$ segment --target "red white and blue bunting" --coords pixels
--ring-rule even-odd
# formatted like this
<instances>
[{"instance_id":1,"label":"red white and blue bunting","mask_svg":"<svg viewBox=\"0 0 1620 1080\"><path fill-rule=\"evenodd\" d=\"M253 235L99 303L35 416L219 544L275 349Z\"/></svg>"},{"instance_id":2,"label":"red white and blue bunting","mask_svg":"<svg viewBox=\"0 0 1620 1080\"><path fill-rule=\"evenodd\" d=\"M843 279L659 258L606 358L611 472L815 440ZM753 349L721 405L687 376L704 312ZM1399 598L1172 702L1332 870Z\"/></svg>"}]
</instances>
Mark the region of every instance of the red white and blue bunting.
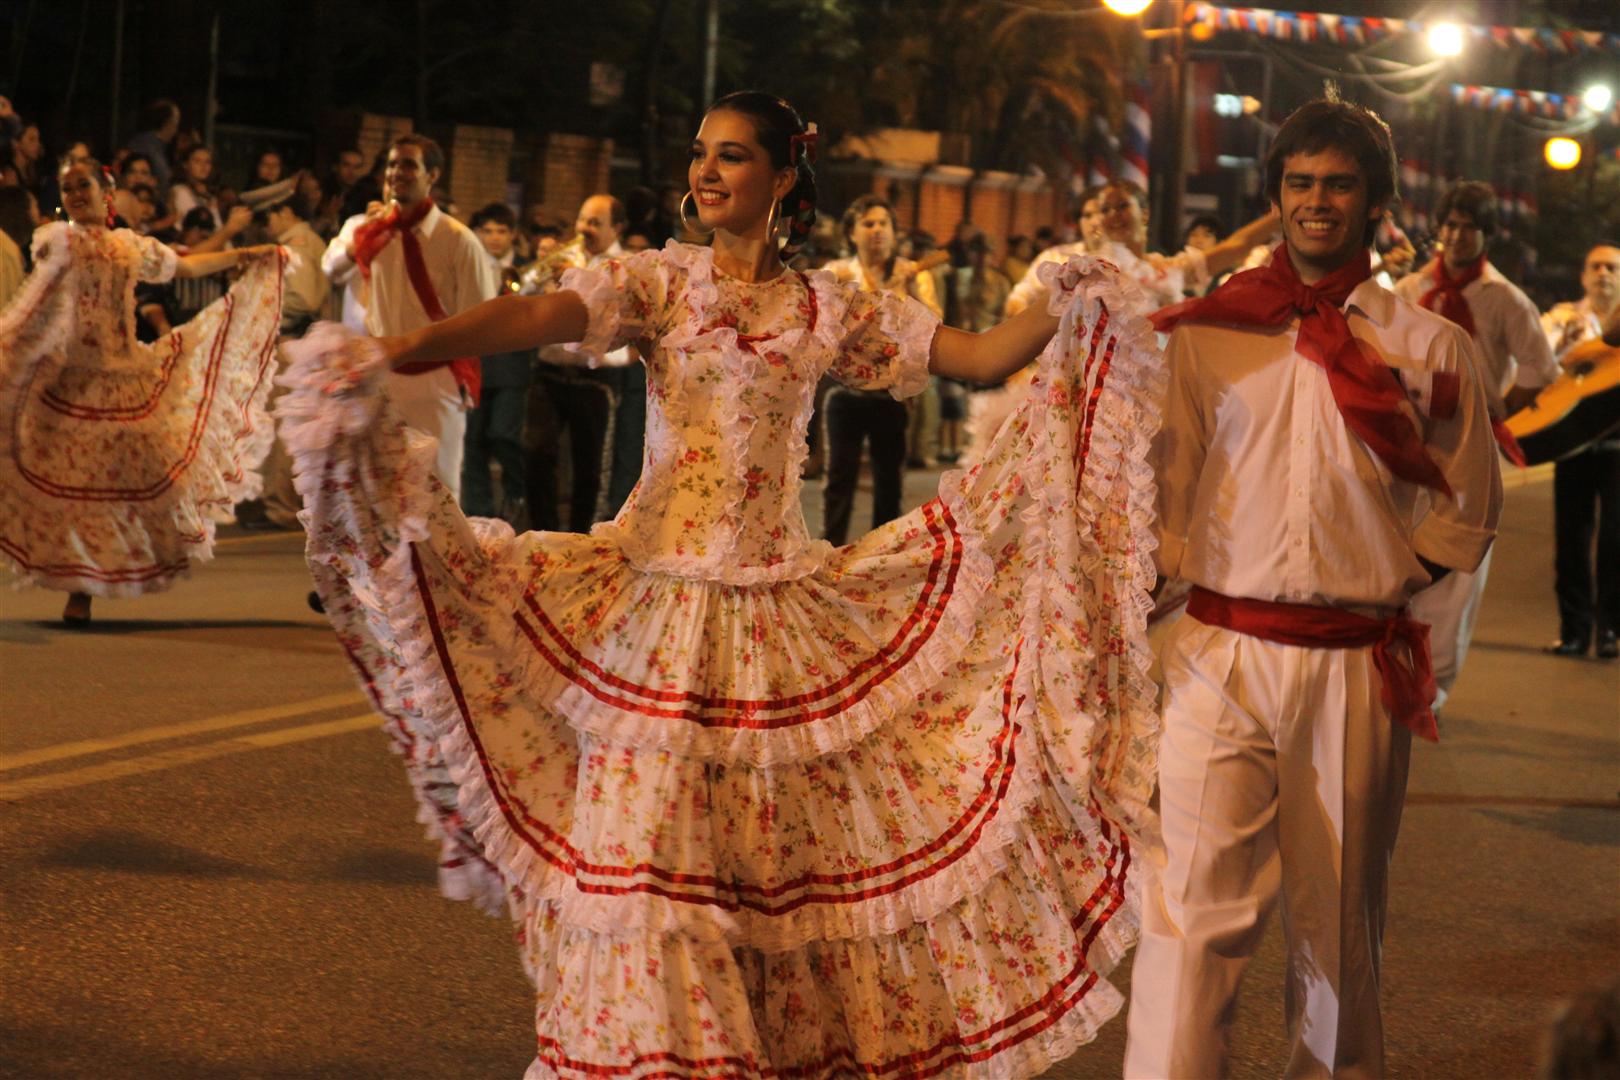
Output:
<instances>
[{"instance_id":1,"label":"red white and blue bunting","mask_svg":"<svg viewBox=\"0 0 1620 1080\"><path fill-rule=\"evenodd\" d=\"M1188 5L1184 18L1188 25L1203 25L1214 31L1234 31L1305 43L1366 45L1397 36L1425 33L1431 25L1417 20L1222 6L1201 2ZM1569 55L1592 52L1620 53L1620 34L1581 30L1473 25L1459 26L1470 40L1490 43L1499 48L1529 48L1540 54Z\"/></svg>"},{"instance_id":2,"label":"red white and blue bunting","mask_svg":"<svg viewBox=\"0 0 1620 1080\"><path fill-rule=\"evenodd\" d=\"M1452 84L1450 88L1451 99L1455 104L1557 120L1574 120L1588 111L1579 97L1539 91L1459 84ZM1620 124L1620 102L1596 116L1610 123Z\"/></svg>"}]
</instances>

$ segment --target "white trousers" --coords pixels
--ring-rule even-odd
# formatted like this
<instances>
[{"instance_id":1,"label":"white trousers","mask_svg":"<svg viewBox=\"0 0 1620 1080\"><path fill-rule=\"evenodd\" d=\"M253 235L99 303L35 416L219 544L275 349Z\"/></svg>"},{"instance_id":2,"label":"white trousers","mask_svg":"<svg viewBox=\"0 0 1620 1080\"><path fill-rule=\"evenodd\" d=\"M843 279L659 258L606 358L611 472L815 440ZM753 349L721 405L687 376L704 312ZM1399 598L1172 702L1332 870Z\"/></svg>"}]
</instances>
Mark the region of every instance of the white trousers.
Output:
<instances>
[{"instance_id":1,"label":"white trousers","mask_svg":"<svg viewBox=\"0 0 1620 1080\"><path fill-rule=\"evenodd\" d=\"M405 375L390 373L385 376L385 392L405 424L439 441L434 472L459 502L466 424L466 416L459 387L447 366L419 374Z\"/></svg>"},{"instance_id":2,"label":"white trousers","mask_svg":"<svg viewBox=\"0 0 1620 1080\"><path fill-rule=\"evenodd\" d=\"M1289 956L1285 1004L1291 1051L1287 1077L1382 1077L1383 1047L1378 991L1388 865L1397 832L1407 777L1410 732L1391 723L1379 700L1380 679L1368 649L1311 649L1270 643L1183 617L1172 630L1162 656L1165 692L1160 759L1160 792L1165 860L1145 880L1143 929L1133 968L1124 1076L1146 1080L1198 1080L1227 1075L1230 1031L1241 976L1281 891Z\"/></svg>"},{"instance_id":3,"label":"white trousers","mask_svg":"<svg viewBox=\"0 0 1620 1080\"><path fill-rule=\"evenodd\" d=\"M1430 625L1430 648L1438 691L1433 707L1437 710L1444 704L1465 660L1474 632L1481 600L1489 571L1494 544L1474 572L1453 571L1438 582L1414 595L1409 604L1411 617Z\"/></svg>"}]
</instances>

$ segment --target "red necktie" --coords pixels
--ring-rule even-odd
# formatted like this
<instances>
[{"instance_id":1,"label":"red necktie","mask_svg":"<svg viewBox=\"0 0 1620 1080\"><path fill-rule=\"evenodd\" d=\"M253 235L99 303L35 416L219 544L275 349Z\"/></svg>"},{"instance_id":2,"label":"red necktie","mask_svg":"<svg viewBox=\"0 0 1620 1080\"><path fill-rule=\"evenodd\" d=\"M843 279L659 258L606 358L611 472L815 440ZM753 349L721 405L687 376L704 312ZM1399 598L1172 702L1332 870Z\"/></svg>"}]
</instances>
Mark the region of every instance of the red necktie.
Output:
<instances>
[{"instance_id":1,"label":"red necktie","mask_svg":"<svg viewBox=\"0 0 1620 1080\"><path fill-rule=\"evenodd\" d=\"M1283 245L1278 247L1266 266L1236 274L1209 295L1164 308L1150 316L1157 330L1167 332L1181 322L1223 323L1247 326L1284 326L1297 314L1301 321L1294 349L1326 371L1335 402L1346 424L1397 477L1451 495L1449 484L1425 447L1420 431L1401 409L1406 396L1394 373L1372 347L1353 336L1341 307L1353 290L1370 276L1370 257L1365 250L1344 266L1309 286L1301 280Z\"/></svg>"},{"instance_id":2,"label":"red necktie","mask_svg":"<svg viewBox=\"0 0 1620 1080\"><path fill-rule=\"evenodd\" d=\"M425 199L404 211L396 202L383 217L368 221L357 228L354 239L355 260L365 280L371 281L371 263L397 233L400 237L408 279L423 309L433 322L441 321L447 317L427 269L420 241L413 230L433 208L432 199ZM476 357L463 357L449 361L452 375L473 406L478 403L481 387L481 361ZM442 365L438 363L422 363L402 366L395 370L405 374L418 374Z\"/></svg>"}]
</instances>

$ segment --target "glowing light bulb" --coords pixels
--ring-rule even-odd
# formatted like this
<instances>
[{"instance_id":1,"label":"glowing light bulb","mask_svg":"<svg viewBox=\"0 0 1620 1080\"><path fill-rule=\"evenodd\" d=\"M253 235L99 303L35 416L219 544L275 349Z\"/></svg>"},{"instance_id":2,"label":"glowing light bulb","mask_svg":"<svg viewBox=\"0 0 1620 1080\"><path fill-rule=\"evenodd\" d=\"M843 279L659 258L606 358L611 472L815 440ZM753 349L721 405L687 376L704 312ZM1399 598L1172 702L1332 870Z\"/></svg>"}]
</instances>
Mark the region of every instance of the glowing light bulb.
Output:
<instances>
[{"instance_id":1,"label":"glowing light bulb","mask_svg":"<svg viewBox=\"0 0 1620 1080\"><path fill-rule=\"evenodd\" d=\"M1437 56L1452 57L1460 55L1464 47L1464 33L1459 25L1452 23L1437 23L1430 27L1426 35L1429 47Z\"/></svg>"},{"instance_id":2,"label":"glowing light bulb","mask_svg":"<svg viewBox=\"0 0 1620 1080\"><path fill-rule=\"evenodd\" d=\"M1547 140L1544 150L1545 159L1552 168L1560 170L1571 170L1580 163L1582 151L1580 143L1573 139L1562 137L1555 137Z\"/></svg>"},{"instance_id":3,"label":"glowing light bulb","mask_svg":"<svg viewBox=\"0 0 1620 1080\"><path fill-rule=\"evenodd\" d=\"M1149 6L1152 0L1103 0L1104 6L1115 13L1123 16L1132 17L1139 15Z\"/></svg>"},{"instance_id":4,"label":"glowing light bulb","mask_svg":"<svg viewBox=\"0 0 1620 1080\"><path fill-rule=\"evenodd\" d=\"M1594 84L1586 89L1582 95L1583 104L1590 110L1596 113L1602 113L1608 110L1613 101L1613 90L1605 84Z\"/></svg>"}]
</instances>

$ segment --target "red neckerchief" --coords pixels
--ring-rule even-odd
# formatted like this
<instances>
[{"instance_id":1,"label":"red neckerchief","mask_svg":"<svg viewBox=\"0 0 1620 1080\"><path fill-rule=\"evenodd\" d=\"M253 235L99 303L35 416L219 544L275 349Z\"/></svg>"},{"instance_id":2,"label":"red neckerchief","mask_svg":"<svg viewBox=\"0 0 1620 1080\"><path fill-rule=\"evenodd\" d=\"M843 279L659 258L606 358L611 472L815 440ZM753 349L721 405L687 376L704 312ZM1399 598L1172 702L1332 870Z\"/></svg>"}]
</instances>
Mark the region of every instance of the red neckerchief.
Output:
<instances>
[{"instance_id":1,"label":"red neckerchief","mask_svg":"<svg viewBox=\"0 0 1620 1080\"><path fill-rule=\"evenodd\" d=\"M1470 306L1462 292L1465 287L1482 276L1486 258L1482 254L1465 266L1456 278L1449 276L1444 257L1436 258L1433 264L1432 283L1429 289L1423 293L1418 302L1421 307L1439 314L1462 327L1471 337L1475 335L1476 329Z\"/></svg>"},{"instance_id":2,"label":"red neckerchief","mask_svg":"<svg viewBox=\"0 0 1620 1080\"><path fill-rule=\"evenodd\" d=\"M1312 286L1302 282L1284 246L1279 246L1266 266L1236 274L1209 295L1164 308L1150 316L1157 331L1168 332L1180 322L1225 323L1246 326L1284 326L1298 313L1301 322L1294 347L1301 355L1325 369L1337 407L1346 424L1397 477L1451 495L1449 484L1427 451L1419 430L1400 409L1406 395L1392 370L1372 347L1353 336L1341 307L1353 290L1370 276L1370 255L1365 251Z\"/></svg>"},{"instance_id":3,"label":"red neckerchief","mask_svg":"<svg viewBox=\"0 0 1620 1080\"><path fill-rule=\"evenodd\" d=\"M400 237L408 279L423 309L433 322L441 321L447 317L427 269L420 242L414 230L434 207L431 199L425 199L404 211L396 202L382 217L368 221L357 228L354 238L355 259L365 281L371 281L371 264L396 234ZM481 387L481 360L476 357L461 357L448 362L455 381L466 394L470 405L478 404ZM395 370L403 374L419 374L443 365L444 361L403 365Z\"/></svg>"},{"instance_id":4,"label":"red neckerchief","mask_svg":"<svg viewBox=\"0 0 1620 1080\"><path fill-rule=\"evenodd\" d=\"M1194 585L1187 603L1187 614L1201 622L1272 642L1312 648L1357 648L1371 646L1374 664L1381 676L1380 698L1393 720L1430 742L1439 741L1437 721L1430 706L1437 692L1429 644L1429 627L1404 612L1383 620L1338 608L1230 597ZM1404 661L1396 652L1397 645L1407 653Z\"/></svg>"}]
</instances>

